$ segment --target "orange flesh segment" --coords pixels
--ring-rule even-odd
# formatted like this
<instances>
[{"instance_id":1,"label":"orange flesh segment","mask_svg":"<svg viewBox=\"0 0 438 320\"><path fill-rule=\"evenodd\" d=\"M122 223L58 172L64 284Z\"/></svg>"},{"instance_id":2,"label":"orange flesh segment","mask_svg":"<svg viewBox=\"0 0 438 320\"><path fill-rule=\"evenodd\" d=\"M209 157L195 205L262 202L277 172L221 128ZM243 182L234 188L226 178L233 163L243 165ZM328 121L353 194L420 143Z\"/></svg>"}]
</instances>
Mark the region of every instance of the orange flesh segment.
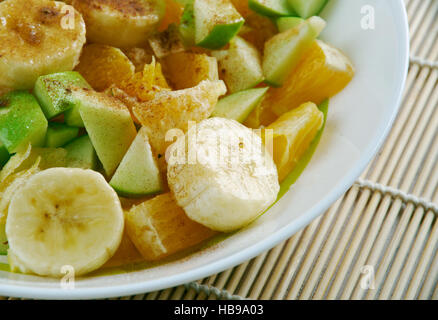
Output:
<instances>
[{"instance_id":1,"label":"orange flesh segment","mask_svg":"<svg viewBox=\"0 0 438 320\"><path fill-rule=\"evenodd\" d=\"M282 115L273 123L265 129L273 129L273 158L278 170L279 182L283 181L292 170L305 152L323 124L324 118L323 114L314 103L303 103L300 107L299 107Z\"/></svg>"},{"instance_id":2,"label":"orange flesh segment","mask_svg":"<svg viewBox=\"0 0 438 320\"><path fill-rule=\"evenodd\" d=\"M118 85L130 78L134 75L135 68L132 63L120 49L106 45L92 44L84 47L79 63L75 70L79 72L96 91L102 91L108 88L112 85Z\"/></svg>"},{"instance_id":3,"label":"orange flesh segment","mask_svg":"<svg viewBox=\"0 0 438 320\"><path fill-rule=\"evenodd\" d=\"M217 233L195 222L188 218L183 209L179 207L173 197L170 193L165 193L134 207L126 213L126 226L128 235L138 250L147 261L157 260L193 246L202 242L216 234Z\"/></svg>"},{"instance_id":4,"label":"orange flesh segment","mask_svg":"<svg viewBox=\"0 0 438 320\"><path fill-rule=\"evenodd\" d=\"M256 128L262 125L268 125L273 122L276 118L308 101L312 101L316 104L320 104L326 99L332 97L345 88L354 76L354 68L349 59L341 52L337 49L317 39L312 47L303 58L295 70L291 73L282 87L278 88L270 88L261 104L248 118L245 124L251 127Z\"/></svg>"}]
</instances>

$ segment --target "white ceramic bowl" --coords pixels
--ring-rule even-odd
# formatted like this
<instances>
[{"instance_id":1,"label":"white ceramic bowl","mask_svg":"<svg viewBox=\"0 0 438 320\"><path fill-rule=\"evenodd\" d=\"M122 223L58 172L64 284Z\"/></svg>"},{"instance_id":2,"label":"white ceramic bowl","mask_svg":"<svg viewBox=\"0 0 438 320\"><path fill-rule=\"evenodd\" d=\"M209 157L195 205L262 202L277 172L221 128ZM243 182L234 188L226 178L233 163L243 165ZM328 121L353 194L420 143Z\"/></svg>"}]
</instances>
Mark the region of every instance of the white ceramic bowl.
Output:
<instances>
[{"instance_id":1,"label":"white ceramic bowl","mask_svg":"<svg viewBox=\"0 0 438 320\"><path fill-rule=\"evenodd\" d=\"M73 290L61 289L60 281L33 276L16 274L0 271L0 295L36 298L63 299L74 298L97 298L129 295L161 289L189 282L219 272L248 260L291 236L321 214L350 187L376 153L384 140L398 111L408 66L409 52L408 28L406 14L402 0L332 0L322 14L329 24L321 37L343 50L353 61L357 70L356 76L346 90L331 100L327 126L319 146L310 164L295 185L272 209L249 227L213 246L183 259L153 268L121 274L77 279ZM375 29L363 29L364 17L370 10L374 11Z\"/></svg>"}]
</instances>

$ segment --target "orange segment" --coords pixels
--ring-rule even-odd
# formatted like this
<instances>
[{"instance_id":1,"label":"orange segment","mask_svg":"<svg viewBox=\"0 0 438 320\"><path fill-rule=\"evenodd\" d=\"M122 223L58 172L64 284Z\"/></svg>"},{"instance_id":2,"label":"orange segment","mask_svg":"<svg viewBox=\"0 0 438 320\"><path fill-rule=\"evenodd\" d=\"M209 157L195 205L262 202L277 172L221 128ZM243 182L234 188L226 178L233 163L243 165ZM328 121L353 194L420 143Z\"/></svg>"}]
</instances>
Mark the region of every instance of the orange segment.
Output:
<instances>
[{"instance_id":1,"label":"orange segment","mask_svg":"<svg viewBox=\"0 0 438 320\"><path fill-rule=\"evenodd\" d=\"M216 234L217 233L195 222L188 218L183 209L178 206L170 193L157 196L134 207L126 213L126 228L128 235L138 250L146 260L157 260L193 246L202 242Z\"/></svg>"},{"instance_id":2,"label":"orange segment","mask_svg":"<svg viewBox=\"0 0 438 320\"><path fill-rule=\"evenodd\" d=\"M125 225L125 230L120 244L117 250L113 256L106 262L103 268L108 267L116 267L140 262L145 260L144 259L135 246L128 236Z\"/></svg>"},{"instance_id":3,"label":"orange segment","mask_svg":"<svg viewBox=\"0 0 438 320\"><path fill-rule=\"evenodd\" d=\"M167 82L162 72L161 65L154 60L153 58L151 63L145 65L143 71L135 73L132 77L126 79L117 86L124 91L129 95L136 98L141 101L147 101L153 99L156 92L159 92L164 90L169 89Z\"/></svg>"},{"instance_id":4,"label":"orange segment","mask_svg":"<svg viewBox=\"0 0 438 320\"><path fill-rule=\"evenodd\" d=\"M117 85L130 78L134 75L135 69L134 65L132 63L120 49L106 45L92 44L85 47L80 58L80 62L75 70L79 72L95 90L102 91L113 85Z\"/></svg>"},{"instance_id":5,"label":"orange segment","mask_svg":"<svg viewBox=\"0 0 438 320\"><path fill-rule=\"evenodd\" d=\"M273 129L273 158L278 170L279 179L280 183L290 173L309 146L322 126L324 119L324 115L314 103L305 103L299 107L282 115L273 123L265 129Z\"/></svg>"},{"instance_id":6,"label":"orange segment","mask_svg":"<svg viewBox=\"0 0 438 320\"><path fill-rule=\"evenodd\" d=\"M251 127L256 128L262 125L268 125L272 122L279 116L286 112L299 106L303 103L309 101L319 104L328 98L332 97L345 88L354 76L354 67L348 58L339 50L317 39L312 47L289 77L281 88L271 88L267 93L263 102L249 117L246 124Z\"/></svg>"},{"instance_id":7,"label":"orange segment","mask_svg":"<svg viewBox=\"0 0 438 320\"><path fill-rule=\"evenodd\" d=\"M166 4L166 9L165 14L158 28L158 31L163 31L167 29L169 25L173 23L175 24L179 24L184 8L182 5L173 0L165 0Z\"/></svg>"},{"instance_id":8,"label":"orange segment","mask_svg":"<svg viewBox=\"0 0 438 320\"><path fill-rule=\"evenodd\" d=\"M164 91L156 93L153 99L133 107L133 113L142 125L146 127L152 148L159 157L159 164L163 160L167 147L174 141L166 141L166 135L170 129L179 129L184 132L187 131L189 121L193 121L197 122L208 118L211 114L220 96L226 93L226 88L223 81L214 81L204 80L195 87L187 89L174 91Z\"/></svg>"},{"instance_id":9,"label":"orange segment","mask_svg":"<svg viewBox=\"0 0 438 320\"><path fill-rule=\"evenodd\" d=\"M165 69L167 77L173 88L178 89L176 90L194 87L203 80L218 80L218 66L216 58L203 54L198 54L187 52L182 52L178 53L172 54L164 58L163 64L166 68Z\"/></svg>"}]
</instances>

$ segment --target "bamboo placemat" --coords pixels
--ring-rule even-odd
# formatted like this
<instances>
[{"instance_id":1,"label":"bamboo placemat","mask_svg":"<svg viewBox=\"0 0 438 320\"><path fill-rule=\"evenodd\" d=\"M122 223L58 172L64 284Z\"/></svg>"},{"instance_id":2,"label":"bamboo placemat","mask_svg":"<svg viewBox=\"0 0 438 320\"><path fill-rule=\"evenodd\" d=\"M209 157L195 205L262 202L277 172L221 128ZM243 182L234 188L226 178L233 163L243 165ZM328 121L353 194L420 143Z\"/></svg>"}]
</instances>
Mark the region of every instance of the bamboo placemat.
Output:
<instances>
[{"instance_id":1,"label":"bamboo placemat","mask_svg":"<svg viewBox=\"0 0 438 320\"><path fill-rule=\"evenodd\" d=\"M120 299L288 299L438 299L438 107L438 0L405 0L410 24L411 48L411 62L400 112L392 130L381 151L353 187L344 195L323 215L293 237L261 255L236 267L193 283L147 294L125 297Z\"/></svg>"}]
</instances>

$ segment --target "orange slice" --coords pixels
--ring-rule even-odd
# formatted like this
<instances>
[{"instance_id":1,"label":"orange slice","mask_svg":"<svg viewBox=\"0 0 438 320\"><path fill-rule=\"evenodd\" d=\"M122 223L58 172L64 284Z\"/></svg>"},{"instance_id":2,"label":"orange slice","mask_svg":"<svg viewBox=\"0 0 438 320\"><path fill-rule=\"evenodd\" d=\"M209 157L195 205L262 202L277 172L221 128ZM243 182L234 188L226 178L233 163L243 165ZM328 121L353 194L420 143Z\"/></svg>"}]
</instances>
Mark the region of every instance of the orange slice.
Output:
<instances>
[{"instance_id":1,"label":"orange slice","mask_svg":"<svg viewBox=\"0 0 438 320\"><path fill-rule=\"evenodd\" d=\"M279 116L299 106L303 103L310 101L319 104L328 98L332 97L345 88L354 76L354 67L348 58L339 50L317 39L313 46L305 55L297 67L290 75L282 87L269 89L262 103L253 112L248 118L245 124L253 128L257 128L261 125L268 125L274 121Z\"/></svg>"},{"instance_id":2,"label":"orange slice","mask_svg":"<svg viewBox=\"0 0 438 320\"><path fill-rule=\"evenodd\" d=\"M159 163L163 160L167 147L174 141L166 141L166 135L170 129L179 129L186 132L190 121L199 122L209 117L218 101L218 98L226 93L226 88L223 81L214 81L204 80L195 87L187 89L174 91L164 91L156 93L153 99L133 107L133 112L135 116L142 125L146 127L152 148L159 158Z\"/></svg>"},{"instance_id":3,"label":"orange slice","mask_svg":"<svg viewBox=\"0 0 438 320\"><path fill-rule=\"evenodd\" d=\"M168 193L157 196L130 209L126 214L126 226L127 234L143 257L147 260L157 260L193 246L202 242L216 234L217 233L195 222L188 218L183 209L179 207L171 194Z\"/></svg>"},{"instance_id":4,"label":"orange slice","mask_svg":"<svg viewBox=\"0 0 438 320\"><path fill-rule=\"evenodd\" d=\"M193 87L200 83L203 80L218 80L218 64L216 58L203 54L199 54L187 52L181 52L179 53L172 54L164 58L163 63L165 66L166 75L173 88L179 90Z\"/></svg>"},{"instance_id":5,"label":"orange slice","mask_svg":"<svg viewBox=\"0 0 438 320\"><path fill-rule=\"evenodd\" d=\"M288 175L305 152L316 135L323 125L324 115L314 103L305 103L299 107L282 115L273 123L265 129L273 129L273 158L277 167L280 183ZM268 131L264 131L266 137Z\"/></svg>"},{"instance_id":6,"label":"orange slice","mask_svg":"<svg viewBox=\"0 0 438 320\"><path fill-rule=\"evenodd\" d=\"M124 91L129 95L136 98L140 101L147 101L153 99L156 92L159 92L164 90L169 89L167 82L162 72L161 65L155 61L154 57L151 63L145 65L143 71L136 73L131 77L122 81L118 87Z\"/></svg>"},{"instance_id":7,"label":"orange slice","mask_svg":"<svg viewBox=\"0 0 438 320\"><path fill-rule=\"evenodd\" d=\"M79 72L95 90L102 91L113 85L118 85L133 76L135 71L135 67L125 54L120 49L106 45L92 44L85 47L80 58L80 62L75 70Z\"/></svg>"}]
</instances>

